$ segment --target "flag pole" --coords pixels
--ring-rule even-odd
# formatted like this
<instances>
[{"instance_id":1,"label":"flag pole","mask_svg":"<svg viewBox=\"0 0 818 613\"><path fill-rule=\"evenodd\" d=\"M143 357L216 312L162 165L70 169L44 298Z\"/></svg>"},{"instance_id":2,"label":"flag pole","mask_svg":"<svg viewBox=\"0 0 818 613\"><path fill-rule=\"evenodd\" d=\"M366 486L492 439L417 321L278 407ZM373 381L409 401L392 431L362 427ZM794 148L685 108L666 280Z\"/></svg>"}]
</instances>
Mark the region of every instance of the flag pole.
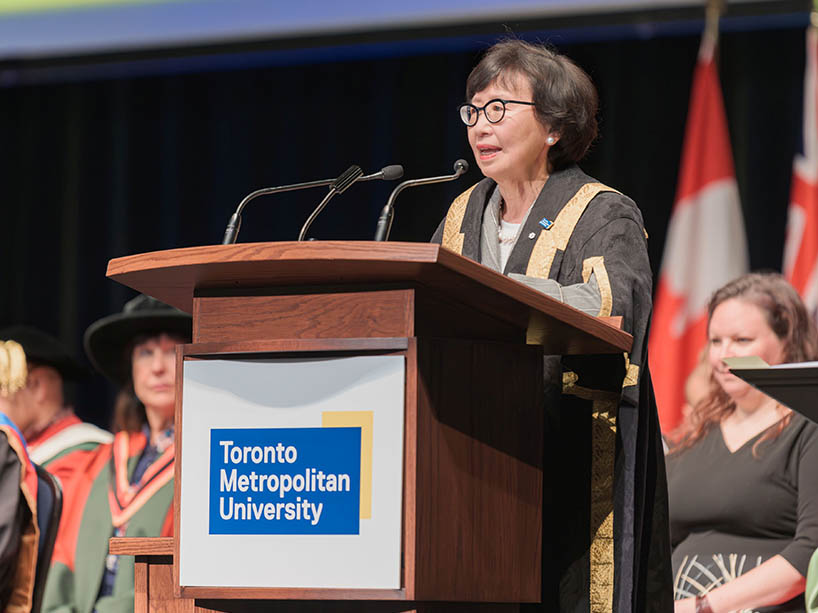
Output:
<instances>
[{"instance_id":1,"label":"flag pole","mask_svg":"<svg viewBox=\"0 0 818 613\"><path fill-rule=\"evenodd\" d=\"M719 37L719 25L720 17L726 12L726 0L707 0L705 10L705 26L701 48L703 55L710 58L717 48ZM818 0L812 0L817 6Z\"/></svg>"}]
</instances>

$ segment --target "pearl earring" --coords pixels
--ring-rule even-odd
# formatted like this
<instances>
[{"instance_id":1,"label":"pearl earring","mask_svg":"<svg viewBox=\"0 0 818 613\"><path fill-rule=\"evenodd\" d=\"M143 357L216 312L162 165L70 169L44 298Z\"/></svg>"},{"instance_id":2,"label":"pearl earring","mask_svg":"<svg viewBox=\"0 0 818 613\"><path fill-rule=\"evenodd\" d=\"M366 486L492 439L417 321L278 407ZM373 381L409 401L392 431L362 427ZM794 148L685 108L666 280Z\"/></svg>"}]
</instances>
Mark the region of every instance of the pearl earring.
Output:
<instances>
[{"instance_id":1,"label":"pearl earring","mask_svg":"<svg viewBox=\"0 0 818 613\"><path fill-rule=\"evenodd\" d=\"M556 141L554 137L552 136L548 136L550 137L547 137L546 141L549 146L553 146L554 145Z\"/></svg>"}]
</instances>

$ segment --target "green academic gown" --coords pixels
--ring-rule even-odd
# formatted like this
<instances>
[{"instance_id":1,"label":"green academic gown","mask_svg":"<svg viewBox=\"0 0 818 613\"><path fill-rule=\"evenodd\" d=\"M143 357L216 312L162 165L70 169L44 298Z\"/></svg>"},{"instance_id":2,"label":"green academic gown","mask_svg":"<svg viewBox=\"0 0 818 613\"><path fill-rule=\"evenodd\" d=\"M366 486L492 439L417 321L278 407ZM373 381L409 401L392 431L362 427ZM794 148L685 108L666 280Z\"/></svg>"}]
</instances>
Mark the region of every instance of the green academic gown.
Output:
<instances>
[{"instance_id":1,"label":"green academic gown","mask_svg":"<svg viewBox=\"0 0 818 613\"><path fill-rule=\"evenodd\" d=\"M168 456L164 455L149 468L144 479L118 501L113 496L119 468L121 481L128 481L132 475L145 444L145 437L141 434L118 433L113 444L102 445L75 485L76 499L71 502L60 528L43 602L43 611L57 613L131 613L134 609L134 557L119 556L113 592L110 596L99 597L111 537L114 530L114 515L125 528L125 537L147 537L168 536L172 527L173 467L172 448Z\"/></svg>"}]
</instances>

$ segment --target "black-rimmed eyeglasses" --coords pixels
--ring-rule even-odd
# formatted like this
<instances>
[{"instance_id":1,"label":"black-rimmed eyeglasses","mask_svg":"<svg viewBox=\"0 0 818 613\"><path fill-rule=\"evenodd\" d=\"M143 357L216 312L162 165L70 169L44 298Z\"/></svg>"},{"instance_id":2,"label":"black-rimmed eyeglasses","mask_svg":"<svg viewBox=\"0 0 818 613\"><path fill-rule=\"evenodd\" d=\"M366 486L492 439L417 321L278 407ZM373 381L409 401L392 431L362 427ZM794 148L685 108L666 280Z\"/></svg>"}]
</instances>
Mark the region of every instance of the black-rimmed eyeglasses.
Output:
<instances>
[{"instance_id":1,"label":"black-rimmed eyeglasses","mask_svg":"<svg viewBox=\"0 0 818 613\"><path fill-rule=\"evenodd\" d=\"M486 118L490 123L499 123L503 118L506 111L506 105L511 103L535 106L535 103L525 101L498 99L489 100L483 107L478 107L470 103L461 104L458 108L461 119L468 126L474 126L478 120L480 111L483 111Z\"/></svg>"}]
</instances>

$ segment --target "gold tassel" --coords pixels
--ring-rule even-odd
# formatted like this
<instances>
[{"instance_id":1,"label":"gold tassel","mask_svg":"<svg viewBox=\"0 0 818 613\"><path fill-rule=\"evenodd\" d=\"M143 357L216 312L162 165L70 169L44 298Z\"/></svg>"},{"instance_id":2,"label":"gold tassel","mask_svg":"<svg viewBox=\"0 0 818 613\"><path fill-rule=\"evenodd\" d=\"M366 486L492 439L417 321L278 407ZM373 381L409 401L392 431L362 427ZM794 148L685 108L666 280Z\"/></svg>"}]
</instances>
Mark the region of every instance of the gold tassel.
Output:
<instances>
[{"instance_id":1,"label":"gold tassel","mask_svg":"<svg viewBox=\"0 0 818 613\"><path fill-rule=\"evenodd\" d=\"M23 388L25 386L27 378L27 365L26 356L22 346L15 341L10 340L4 342L0 340L0 395L4 396L8 396Z\"/></svg>"}]
</instances>

